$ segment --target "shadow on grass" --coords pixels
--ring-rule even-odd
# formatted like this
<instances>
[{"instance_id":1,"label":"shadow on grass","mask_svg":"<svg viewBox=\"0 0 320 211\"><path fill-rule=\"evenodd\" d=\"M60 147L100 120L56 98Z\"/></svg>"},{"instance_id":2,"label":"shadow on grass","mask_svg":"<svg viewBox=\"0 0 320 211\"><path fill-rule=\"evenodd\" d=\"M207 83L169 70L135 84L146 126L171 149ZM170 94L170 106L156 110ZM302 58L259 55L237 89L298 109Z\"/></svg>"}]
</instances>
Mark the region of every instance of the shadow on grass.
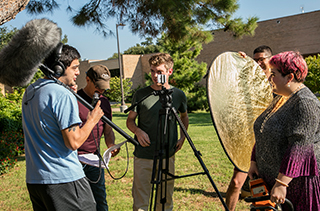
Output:
<instances>
[{"instance_id":1,"label":"shadow on grass","mask_svg":"<svg viewBox=\"0 0 320 211\"><path fill-rule=\"evenodd\" d=\"M127 118L128 114L128 113L114 112L112 112L112 117L123 117Z\"/></svg>"},{"instance_id":2,"label":"shadow on grass","mask_svg":"<svg viewBox=\"0 0 320 211\"><path fill-rule=\"evenodd\" d=\"M25 155L24 154L17 157L17 161L25 161Z\"/></svg>"},{"instance_id":3,"label":"shadow on grass","mask_svg":"<svg viewBox=\"0 0 320 211\"><path fill-rule=\"evenodd\" d=\"M211 126L213 125L210 112L202 112L198 113L199 112L195 113L188 113L189 121L189 125L206 126ZM120 118L127 118L128 114L129 113L114 112L112 113L113 117Z\"/></svg>"},{"instance_id":4,"label":"shadow on grass","mask_svg":"<svg viewBox=\"0 0 320 211\"><path fill-rule=\"evenodd\" d=\"M187 188L174 187L174 191L181 192L188 192L192 194L201 194L207 197L219 198L217 197L219 197L217 193L215 192L209 192L199 189L191 188L185 189ZM220 195L224 198L226 197L226 193L222 192L220 192Z\"/></svg>"},{"instance_id":5,"label":"shadow on grass","mask_svg":"<svg viewBox=\"0 0 320 211\"><path fill-rule=\"evenodd\" d=\"M211 114L208 112L204 112L202 113L190 113L188 114L189 118L189 125L206 126L210 126L214 125L212 123Z\"/></svg>"}]
</instances>

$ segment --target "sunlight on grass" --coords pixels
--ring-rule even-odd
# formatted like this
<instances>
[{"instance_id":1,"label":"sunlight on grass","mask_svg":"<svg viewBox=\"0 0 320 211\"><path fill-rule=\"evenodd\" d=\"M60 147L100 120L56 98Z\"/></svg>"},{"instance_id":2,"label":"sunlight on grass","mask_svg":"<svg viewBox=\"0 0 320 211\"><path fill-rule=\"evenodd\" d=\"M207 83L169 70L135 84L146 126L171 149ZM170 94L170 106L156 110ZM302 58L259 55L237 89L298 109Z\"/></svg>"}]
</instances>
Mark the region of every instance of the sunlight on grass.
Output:
<instances>
[{"instance_id":1,"label":"sunlight on grass","mask_svg":"<svg viewBox=\"0 0 320 211\"><path fill-rule=\"evenodd\" d=\"M195 150L201 153L201 159L203 162L220 193L224 198L228 184L233 172L233 166L229 161L222 148L214 129L211 119L210 114L205 112L198 112L189 114L190 123L188 133L195 147ZM206 174L175 179L174 205L174 210L184 211L195 210L207 211L224 210L221 202L211 183ZM123 176L123 178L115 180L106 172L106 176L107 198L110 210L119 211L125 211L132 210L132 201L131 190L133 174L133 151L134 147L131 143L127 143L128 153L124 144L118 155L111 159L109 166L111 175L116 178ZM18 160L18 165L7 174L0 176L1 185L0 188L0 210L13 211L32 210L32 209L25 183L25 161L22 155ZM195 173L204 172L204 170L187 140L186 139L183 147L176 155L176 175L180 176ZM133 135L126 127L126 119L127 115L119 112L114 112L113 117L113 121L118 127L131 136ZM248 210L250 205L242 200L237 204L237 210ZM120 143L126 139L116 132L116 143ZM101 148L102 153L106 150L106 145L102 141ZM128 170L125 175L126 167ZM129 160L129 166L126 165Z\"/></svg>"}]
</instances>

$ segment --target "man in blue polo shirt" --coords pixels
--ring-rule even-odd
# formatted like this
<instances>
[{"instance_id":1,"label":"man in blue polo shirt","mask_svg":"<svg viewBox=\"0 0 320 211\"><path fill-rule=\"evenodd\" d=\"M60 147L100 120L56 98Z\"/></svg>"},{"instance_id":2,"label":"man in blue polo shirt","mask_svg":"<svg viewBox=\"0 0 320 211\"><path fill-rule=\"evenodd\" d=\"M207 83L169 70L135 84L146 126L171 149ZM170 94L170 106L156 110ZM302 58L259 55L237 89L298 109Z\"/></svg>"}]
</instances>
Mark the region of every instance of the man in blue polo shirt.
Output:
<instances>
[{"instance_id":1,"label":"man in blue polo shirt","mask_svg":"<svg viewBox=\"0 0 320 211\"><path fill-rule=\"evenodd\" d=\"M79 127L81 121L79 117L79 111L76 97L68 90L54 81L46 77L38 80L27 88L24 95L22 105L22 116L25 141L26 173L26 181L29 194L34 210L62 210L96 210L95 201L88 182L85 177L82 167L77 157L77 150L85 141L94 127L103 115L99 101L93 111L89 113L87 121L83 127ZM80 54L75 48L63 44L60 57L53 58L53 62L49 60L44 62L50 69L59 61L63 70L62 74L55 77L63 83L71 87L76 85L75 81L79 73L79 62ZM52 58L51 54L48 58Z\"/></svg>"}]
</instances>

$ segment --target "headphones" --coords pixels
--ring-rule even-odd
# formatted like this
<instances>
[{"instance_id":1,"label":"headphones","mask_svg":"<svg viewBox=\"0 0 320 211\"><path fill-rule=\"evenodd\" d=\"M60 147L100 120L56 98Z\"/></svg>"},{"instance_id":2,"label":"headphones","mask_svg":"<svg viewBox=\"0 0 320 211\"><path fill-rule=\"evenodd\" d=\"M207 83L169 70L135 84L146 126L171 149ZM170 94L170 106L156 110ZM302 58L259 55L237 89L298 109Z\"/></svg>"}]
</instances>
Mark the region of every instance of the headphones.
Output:
<instances>
[{"instance_id":1,"label":"headphones","mask_svg":"<svg viewBox=\"0 0 320 211\"><path fill-rule=\"evenodd\" d=\"M51 57L53 63L51 64L49 68L53 71L54 71L54 76L58 78L62 76L63 75L65 71L65 67L63 63L60 60L62 52L63 45L64 44L60 42L57 46L53 51L50 57Z\"/></svg>"}]
</instances>

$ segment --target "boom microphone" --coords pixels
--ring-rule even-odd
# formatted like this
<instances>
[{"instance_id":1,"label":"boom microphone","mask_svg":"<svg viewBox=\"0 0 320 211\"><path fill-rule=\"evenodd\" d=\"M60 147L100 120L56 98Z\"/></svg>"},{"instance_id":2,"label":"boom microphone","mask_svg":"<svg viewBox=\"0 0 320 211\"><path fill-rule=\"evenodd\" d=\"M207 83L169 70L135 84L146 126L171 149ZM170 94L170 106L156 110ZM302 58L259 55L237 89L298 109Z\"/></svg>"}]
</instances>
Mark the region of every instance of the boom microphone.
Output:
<instances>
[{"instance_id":1,"label":"boom microphone","mask_svg":"<svg viewBox=\"0 0 320 211\"><path fill-rule=\"evenodd\" d=\"M35 19L30 21L14 35L10 42L0 52L0 83L3 83L9 86L26 86L32 79L43 59L47 57L56 46L60 43L61 37L61 31L55 23L47 19Z\"/></svg>"}]
</instances>

